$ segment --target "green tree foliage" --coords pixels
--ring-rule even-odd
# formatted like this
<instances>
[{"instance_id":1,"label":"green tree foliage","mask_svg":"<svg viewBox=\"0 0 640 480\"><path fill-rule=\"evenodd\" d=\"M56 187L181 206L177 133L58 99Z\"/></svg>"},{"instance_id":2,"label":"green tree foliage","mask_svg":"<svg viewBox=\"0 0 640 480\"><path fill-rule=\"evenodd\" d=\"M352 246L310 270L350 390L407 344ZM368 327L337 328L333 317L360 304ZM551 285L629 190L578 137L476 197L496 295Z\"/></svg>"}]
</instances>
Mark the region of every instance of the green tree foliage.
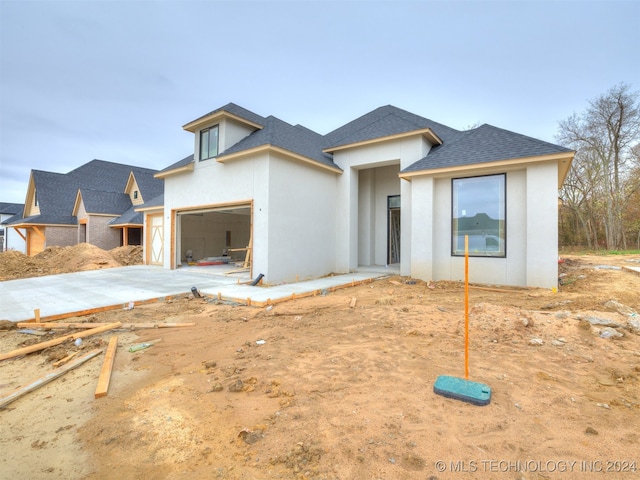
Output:
<instances>
[{"instance_id":1,"label":"green tree foliage","mask_svg":"<svg viewBox=\"0 0 640 480\"><path fill-rule=\"evenodd\" d=\"M559 124L558 142L577 151L570 173L561 190L563 205L561 212L560 239L568 244L586 244L590 249L604 246L608 250L625 249L636 244L636 236L640 242L640 221L638 203L640 184L640 94L630 90L630 86L624 83L613 87L606 93L589 102L589 107L582 113L574 114Z\"/></svg>"}]
</instances>

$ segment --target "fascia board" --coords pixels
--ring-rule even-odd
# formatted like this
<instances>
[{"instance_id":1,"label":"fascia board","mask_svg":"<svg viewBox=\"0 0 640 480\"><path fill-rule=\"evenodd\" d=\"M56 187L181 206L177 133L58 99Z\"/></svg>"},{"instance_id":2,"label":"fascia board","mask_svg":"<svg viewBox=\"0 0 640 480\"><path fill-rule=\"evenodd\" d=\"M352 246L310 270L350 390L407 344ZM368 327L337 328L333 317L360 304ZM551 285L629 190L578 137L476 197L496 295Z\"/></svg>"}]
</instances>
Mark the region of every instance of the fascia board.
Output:
<instances>
[{"instance_id":1,"label":"fascia board","mask_svg":"<svg viewBox=\"0 0 640 480\"><path fill-rule=\"evenodd\" d=\"M189 164L170 170L154 174L154 178L163 179L167 177L187 172L190 172L194 170L194 166L195 162L190 162Z\"/></svg>"},{"instance_id":2,"label":"fascia board","mask_svg":"<svg viewBox=\"0 0 640 480\"><path fill-rule=\"evenodd\" d=\"M410 181L414 177L427 175L432 176L446 176L454 174L482 170L500 168L506 168L521 165L551 161L558 161L558 189L562 185L572 162L575 152L564 152L560 153L530 157L515 158L490 162L476 163L465 165L427 169L411 172L399 173L399 178Z\"/></svg>"}]
</instances>

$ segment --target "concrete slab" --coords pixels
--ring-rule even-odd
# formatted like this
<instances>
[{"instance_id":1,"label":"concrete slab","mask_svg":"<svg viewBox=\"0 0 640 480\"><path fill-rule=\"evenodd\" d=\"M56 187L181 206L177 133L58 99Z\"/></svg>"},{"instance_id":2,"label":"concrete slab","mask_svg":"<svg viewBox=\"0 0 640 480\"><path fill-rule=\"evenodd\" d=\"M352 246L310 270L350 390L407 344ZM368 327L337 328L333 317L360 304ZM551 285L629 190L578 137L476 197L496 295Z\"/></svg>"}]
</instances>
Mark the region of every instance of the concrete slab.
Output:
<instances>
[{"instance_id":1,"label":"concrete slab","mask_svg":"<svg viewBox=\"0 0 640 480\"><path fill-rule=\"evenodd\" d=\"M631 271L640 274L640 267L624 266L623 268L629 271Z\"/></svg>"},{"instance_id":2,"label":"concrete slab","mask_svg":"<svg viewBox=\"0 0 640 480\"><path fill-rule=\"evenodd\" d=\"M33 319L35 309L39 309L41 319L59 318L101 309L126 308L130 302L140 303L188 293L194 285L202 293L211 297L259 306L276 303L298 297L327 293L335 289L358 284L396 272L373 271L332 276L303 282L267 287L252 287L248 285L238 284L238 279L214 274L204 275L202 271L195 271L187 269L167 270L160 267L139 265L132 266L6 281L0 282L0 320L25 321Z\"/></svg>"}]
</instances>

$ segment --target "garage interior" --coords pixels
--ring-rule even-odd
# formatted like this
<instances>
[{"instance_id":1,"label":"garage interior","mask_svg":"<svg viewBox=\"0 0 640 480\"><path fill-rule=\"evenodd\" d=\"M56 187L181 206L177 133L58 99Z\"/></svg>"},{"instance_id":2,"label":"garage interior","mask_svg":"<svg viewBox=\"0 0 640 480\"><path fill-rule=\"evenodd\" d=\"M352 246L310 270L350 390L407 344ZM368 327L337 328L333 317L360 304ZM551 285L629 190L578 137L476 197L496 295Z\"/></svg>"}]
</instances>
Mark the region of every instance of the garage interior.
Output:
<instances>
[{"instance_id":1,"label":"garage interior","mask_svg":"<svg viewBox=\"0 0 640 480\"><path fill-rule=\"evenodd\" d=\"M216 270L228 273L244 272L251 275L252 251L251 239L252 235L252 206L249 204L239 205L214 207L177 212L177 229L176 262L178 266L210 267L215 266Z\"/></svg>"}]
</instances>

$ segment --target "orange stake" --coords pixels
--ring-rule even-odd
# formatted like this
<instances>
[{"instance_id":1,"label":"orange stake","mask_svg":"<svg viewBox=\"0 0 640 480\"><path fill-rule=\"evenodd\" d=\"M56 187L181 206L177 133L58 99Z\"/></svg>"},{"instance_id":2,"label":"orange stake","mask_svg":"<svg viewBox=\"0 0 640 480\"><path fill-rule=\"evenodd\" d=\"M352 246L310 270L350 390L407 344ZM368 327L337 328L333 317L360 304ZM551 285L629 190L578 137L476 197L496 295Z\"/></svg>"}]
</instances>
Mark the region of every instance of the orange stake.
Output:
<instances>
[{"instance_id":1,"label":"orange stake","mask_svg":"<svg viewBox=\"0 0 640 480\"><path fill-rule=\"evenodd\" d=\"M468 235L465 235L465 379L469 380L468 379L469 375L469 311L468 306L469 284L468 278L469 274L468 255Z\"/></svg>"}]
</instances>

